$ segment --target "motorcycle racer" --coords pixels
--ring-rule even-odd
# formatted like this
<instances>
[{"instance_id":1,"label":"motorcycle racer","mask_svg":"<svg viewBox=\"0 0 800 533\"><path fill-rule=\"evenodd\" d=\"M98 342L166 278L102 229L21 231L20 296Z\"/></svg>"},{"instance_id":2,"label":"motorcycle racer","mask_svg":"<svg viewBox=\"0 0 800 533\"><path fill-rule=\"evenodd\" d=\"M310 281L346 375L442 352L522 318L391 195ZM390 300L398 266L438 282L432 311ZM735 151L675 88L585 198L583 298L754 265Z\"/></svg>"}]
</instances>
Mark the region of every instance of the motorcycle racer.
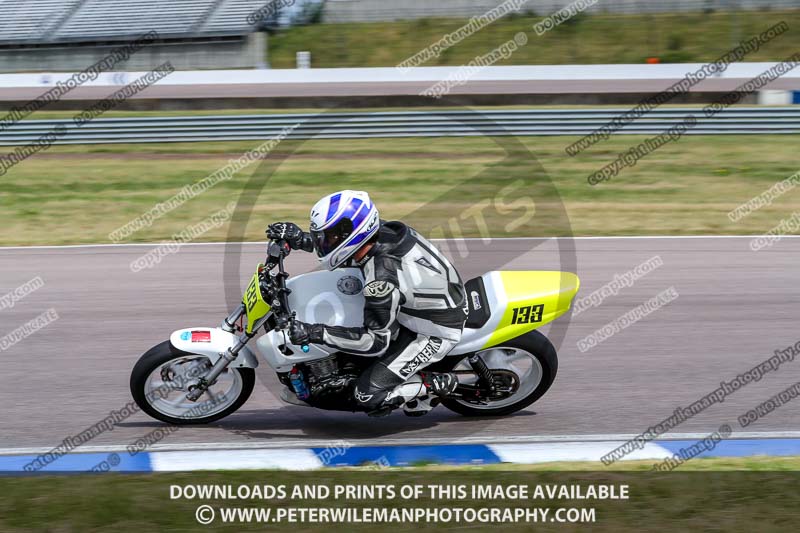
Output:
<instances>
[{"instance_id":1,"label":"motorcycle racer","mask_svg":"<svg viewBox=\"0 0 800 533\"><path fill-rule=\"evenodd\" d=\"M425 373L419 371L442 359L459 342L467 315L465 289L459 274L443 254L412 228L399 221L386 222L380 219L378 210L366 192L346 190L325 196L314 205L310 213L310 233L291 222L272 223L266 231L269 239L284 239L292 249L315 252L324 267L330 270L345 266L361 268L364 279L364 324L359 328L306 323L294 319L289 329L290 341L295 344L321 344L351 354L377 358L357 379L354 394L356 405L371 416L384 416L402 405L409 416L424 415L439 403L439 398L451 394L459 382L453 373Z\"/></svg>"}]
</instances>

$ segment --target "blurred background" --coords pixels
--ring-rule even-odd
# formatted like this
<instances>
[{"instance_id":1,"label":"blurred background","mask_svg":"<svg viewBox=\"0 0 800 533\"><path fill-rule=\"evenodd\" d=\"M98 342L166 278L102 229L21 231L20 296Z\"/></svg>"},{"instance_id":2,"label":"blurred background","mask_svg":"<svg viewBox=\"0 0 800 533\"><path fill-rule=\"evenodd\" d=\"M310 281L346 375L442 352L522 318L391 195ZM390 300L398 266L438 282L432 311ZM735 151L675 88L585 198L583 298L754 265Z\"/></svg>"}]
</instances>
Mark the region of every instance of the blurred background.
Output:
<instances>
[{"instance_id":1,"label":"blurred background","mask_svg":"<svg viewBox=\"0 0 800 533\"><path fill-rule=\"evenodd\" d=\"M536 193L541 213L562 213L512 228L510 236L757 233L773 226L779 203L734 223L725 213L797 169L792 137L800 131L800 74L794 69L738 96L738 104L700 122L679 142L669 143L600 187L587 186L587 177L627 150L731 92L800 49L800 0L439 0L271 0L40 0L24 2L0 1L4 14L0 26L0 147L9 158L61 124L67 132L30 157L7 159L0 183L0 243L43 244L114 242L109 233L291 126L281 144L260 158L275 163L263 169L250 227L234 235L227 226L210 230L197 240L260 239L263 224L276 217L303 217L317 196L334 188L370 188L392 218L414 214L429 226L476 203L502 180L540 175L555 186ZM122 242L148 242L167 238L232 201L239 201L257 166L251 164L127 237ZM573 155L565 149L645 99L654 96L744 43L751 43L733 66L670 94L659 107ZM449 195L441 210L422 209L428 200ZM86 68L100 73L69 81ZM143 77L160 66L163 72L148 81ZM508 159L508 152L523 149L526 155ZM462 231L474 235L480 230L474 223ZM269 203L267 194L280 195L281 203Z\"/></svg>"},{"instance_id":2,"label":"blurred background","mask_svg":"<svg viewBox=\"0 0 800 533\"><path fill-rule=\"evenodd\" d=\"M483 15L505 2L494 0L393 0L276 0L268 3L261 0L129 0L114 3L100 0L39 0L24 2L8 0L1 4L5 14L0 24L2 47L0 71L82 70L88 58L112 44L150 30L158 31L163 41L126 66L134 68L145 66L158 54L168 55L177 68L295 68L297 51L310 51L312 67L391 67L475 17ZM642 63L652 58L669 63L708 61L753 33L764 22L779 16L789 22L797 20L798 1L793 0L586 0L587 6L551 34L543 36L499 64L514 65ZM496 45L503 36L510 35L575 2L567 0L511 0L507 15L428 62L427 66L462 64ZM750 60L769 59L792 48L786 38L780 47L754 55Z\"/></svg>"}]
</instances>

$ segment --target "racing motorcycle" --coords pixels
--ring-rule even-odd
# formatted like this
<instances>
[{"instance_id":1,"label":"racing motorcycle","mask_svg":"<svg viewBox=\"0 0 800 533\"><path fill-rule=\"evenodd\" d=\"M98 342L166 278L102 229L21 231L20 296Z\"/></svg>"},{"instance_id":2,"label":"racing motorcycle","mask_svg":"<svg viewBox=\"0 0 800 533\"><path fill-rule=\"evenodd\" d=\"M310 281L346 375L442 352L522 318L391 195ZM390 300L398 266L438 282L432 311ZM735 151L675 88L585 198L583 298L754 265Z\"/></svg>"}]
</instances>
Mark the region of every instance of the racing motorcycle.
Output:
<instances>
[{"instance_id":1,"label":"racing motorcycle","mask_svg":"<svg viewBox=\"0 0 800 533\"><path fill-rule=\"evenodd\" d=\"M357 377L375 358L342 353L322 345L293 345L287 334L293 320L357 327L363 324L363 278L359 268L342 268L332 271L315 271L290 278L283 265L291 250L285 241L269 241L265 263L259 264L237 308L217 327L193 327L172 332L170 338L143 354L132 370L130 386L134 400L143 411L154 418L172 424L198 424L216 421L234 412L245 403L253 391L259 358L249 344L262 329L265 333L255 341L255 349L274 371L283 387L279 397L287 403L330 410L357 411L353 393ZM466 282L467 318L461 341L444 359L426 367L424 371L456 373L459 385L450 396L442 399L442 405L465 416L499 416L511 414L532 404L546 393L556 377L558 363L556 351L550 341L536 329L566 313L580 285L576 274L554 271L491 271Z\"/></svg>"}]
</instances>

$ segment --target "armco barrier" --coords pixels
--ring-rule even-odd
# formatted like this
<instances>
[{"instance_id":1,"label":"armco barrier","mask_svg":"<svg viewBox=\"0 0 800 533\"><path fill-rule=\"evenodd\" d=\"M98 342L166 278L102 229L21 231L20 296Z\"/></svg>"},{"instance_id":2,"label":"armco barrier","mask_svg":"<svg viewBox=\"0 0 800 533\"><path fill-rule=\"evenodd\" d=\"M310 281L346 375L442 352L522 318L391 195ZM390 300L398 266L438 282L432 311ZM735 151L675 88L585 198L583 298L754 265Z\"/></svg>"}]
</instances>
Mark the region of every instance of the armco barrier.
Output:
<instances>
[{"instance_id":1,"label":"armco barrier","mask_svg":"<svg viewBox=\"0 0 800 533\"><path fill-rule=\"evenodd\" d=\"M300 124L288 137L296 139L321 138L369 138L513 135L520 136L570 135L577 136L591 133L631 108L569 110L512 110L479 112L451 111L241 115L140 118L98 118L78 128L71 120L30 120L17 123L0 133L0 146L24 145L35 141L58 125L65 125L68 131L55 144L79 144L188 142L234 140L262 140L277 135L287 126ZM800 107L732 107L710 118L703 117L702 108L659 108L621 128L616 134L659 134L689 115L694 114L699 121L689 134L800 134Z\"/></svg>"}]
</instances>

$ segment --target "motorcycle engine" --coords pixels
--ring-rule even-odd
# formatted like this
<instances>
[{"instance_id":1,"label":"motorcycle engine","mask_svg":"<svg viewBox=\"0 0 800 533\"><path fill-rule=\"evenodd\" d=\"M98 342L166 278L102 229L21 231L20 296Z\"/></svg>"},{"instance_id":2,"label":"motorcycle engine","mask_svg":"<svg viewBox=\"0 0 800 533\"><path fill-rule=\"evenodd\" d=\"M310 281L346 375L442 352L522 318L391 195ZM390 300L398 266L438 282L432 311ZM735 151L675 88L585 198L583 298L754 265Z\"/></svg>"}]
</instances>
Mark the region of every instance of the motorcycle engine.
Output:
<instances>
[{"instance_id":1,"label":"motorcycle engine","mask_svg":"<svg viewBox=\"0 0 800 533\"><path fill-rule=\"evenodd\" d=\"M335 354L324 358L304 363L306 377L311 396L305 401L315 407L333 410L354 410L353 389L360 371L355 365L348 363L340 365L339 357Z\"/></svg>"}]
</instances>

